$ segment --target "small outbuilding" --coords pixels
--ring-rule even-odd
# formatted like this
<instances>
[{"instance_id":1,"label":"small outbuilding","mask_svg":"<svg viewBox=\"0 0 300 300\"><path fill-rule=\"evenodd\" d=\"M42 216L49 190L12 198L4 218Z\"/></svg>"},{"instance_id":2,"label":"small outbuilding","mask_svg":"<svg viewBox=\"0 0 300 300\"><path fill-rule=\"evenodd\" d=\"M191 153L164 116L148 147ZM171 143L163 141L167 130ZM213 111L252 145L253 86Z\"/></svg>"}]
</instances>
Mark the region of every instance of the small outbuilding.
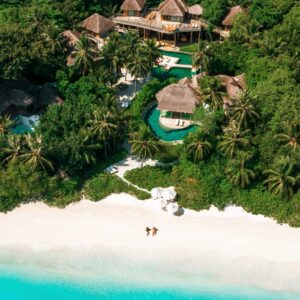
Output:
<instances>
[{"instance_id":1,"label":"small outbuilding","mask_svg":"<svg viewBox=\"0 0 300 300\"><path fill-rule=\"evenodd\" d=\"M140 16L144 8L146 1L144 0L125 0L121 6L121 10L125 16Z\"/></svg>"},{"instance_id":2,"label":"small outbuilding","mask_svg":"<svg viewBox=\"0 0 300 300\"><path fill-rule=\"evenodd\" d=\"M190 79L184 79L176 83L170 84L157 93L156 96L158 103L157 109L161 111L161 117L165 118L174 119L179 119L190 120L194 111L196 107L199 103L199 96L196 89L193 87Z\"/></svg>"},{"instance_id":3,"label":"small outbuilding","mask_svg":"<svg viewBox=\"0 0 300 300\"><path fill-rule=\"evenodd\" d=\"M197 4L195 5L194 5L188 8L188 12L191 18L192 19L196 19L200 17L203 13L203 7L201 5Z\"/></svg>"},{"instance_id":4,"label":"small outbuilding","mask_svg":"<svg viewBox=\"0 0 300 300\"><path fill-rule=\"evenodd\" d=\"M91 33L95 36L99 38L102 37L109 32L114 29L115 25L115 23L111 20L97 13L94 13L94 14L85 19L82 24L82 27Z\"/></svg>"},{"instance_id":5,"label":"small outbuilding","mask_svg":"<svg viewBox=\"0 0 300 300\"><path fill-rule=\"evenodd\" d=\"M235 18L237 14L244 13L246 13L246 9L240 6L240 5L231 8L228 14L222 22L222 26L223 26L225 30L229 30L233 26L234 18Z\"/></svg>"}]
</instances>

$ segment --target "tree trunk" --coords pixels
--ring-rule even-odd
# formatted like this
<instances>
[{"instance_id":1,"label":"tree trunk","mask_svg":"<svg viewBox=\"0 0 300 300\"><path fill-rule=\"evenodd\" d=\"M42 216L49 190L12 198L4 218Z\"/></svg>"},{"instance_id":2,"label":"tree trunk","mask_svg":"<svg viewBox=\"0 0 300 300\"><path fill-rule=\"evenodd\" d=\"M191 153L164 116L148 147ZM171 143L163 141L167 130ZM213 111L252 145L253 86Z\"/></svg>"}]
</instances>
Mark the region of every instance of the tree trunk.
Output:
<instances>
[{"instance_id":1,"label":"tree trunk","mask_svg":"<svg viewBox=\"0 0 300 300\"><path fill-rule=\"evenodd\" d=\"M104 143L104 154L106 158L107 156L107 149L106 140Z\"/></svg>"}]
</instances>

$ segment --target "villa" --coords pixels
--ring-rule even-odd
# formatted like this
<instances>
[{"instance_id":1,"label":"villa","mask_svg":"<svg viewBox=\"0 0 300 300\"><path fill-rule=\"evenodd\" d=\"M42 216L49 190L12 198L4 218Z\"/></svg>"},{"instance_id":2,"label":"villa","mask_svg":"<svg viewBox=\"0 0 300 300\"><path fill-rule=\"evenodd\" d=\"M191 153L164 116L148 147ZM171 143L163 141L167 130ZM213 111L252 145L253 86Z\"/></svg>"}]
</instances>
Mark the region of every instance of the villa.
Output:
<instances>
[{"instance_id":1,"label":"villa","mask_svg":"<svg viewBox=\"0 0 300 300\"><path fill-rule=\"evenodd\" d=\"M159 123L163 128L170 129L180 129L188 127L192 124L192 115L200 100L197 90L197 79L193 80L189 78L185 78L176 83L170 84L164 88L156 94L156 98L158 102L157 108L160 112Z\"/></svg>"},{"instance_id":2,"label":"villa","mask_svg":"<svg viewBox=\"0 0 300 300\"><path fill-rule=\"evenodd\" d=\"M134 29L138 31L140 35L146 38L155 38L161 42L168 43L171 45L176 46L177 42L191 42L199 39L203 29L209 27L208 23L201 19L203 8L199 5L194 5L190 7L182 0L164 0L157 8L149 10L145 8L146 0L125 0L121 7L122 14L114 18L113 21L121 27L125 29ZM222 37L227 37L228 33L223 31L219 28L215 28L213 31Z\"/></svg>"},{"instance_id":3,"label":"villa","mask_svg":"<svg viewBox=\"0 0 300 300\"><path fill-rule=\"evenodd\" d=\"M201 76L205 76L205 74L199 74L201 75L196 75L191 78L184 78L175 83L168 85L156 94L156 98L158 103L157 109L160 113L158 122L161 127L167 130L173 130L186 128L193 125L192 116L196 108L201 102L199 94L199 86L198 81ZM216 76L220 81L226 92L226 96L223 97L224 109L231 106L241 93L246 90L244 73L233 77L225 75L220 75Z\"/></svg>"},{"instance_id":4,"label":"villa","mask_svg":"<svg viewBox=\"0 0 300 300\"><path fill-rule=\"evenodd\" d=\"M228 14L224 19L222 22L223 29L227 31L228 31L232 28L234 21L235 17L239 14L247 12L246 11L246 9L240 6L236 6L231 8Z\"/></svg>"},{"instance_id":5,"label":"villa","mask_svg":"<svg viewBox=\"0 0 300 300\"><path fill-rule=\"evenodd\" d=\"M217 75L216 78L218 78L226 91L226 96L223 97L224 106L226 107L231 106L234 100L238 98L240 94L246 90L246 87L245 74L241 74L233 77L226 75Z\"/></svg>"},{"instance_id":6,"label":"villa","mask_svg":"<svg viewBox=\"0 0 300 300\"><path fill-rule=\"evenodd\" d=\"M82 29L83 28L89 32L94 37L99 39L105 37L109 32L113 30L115 26L114 22L107 18L97 13L94 13L83 21L82 25Z\"/></svg>"}]
</instances>

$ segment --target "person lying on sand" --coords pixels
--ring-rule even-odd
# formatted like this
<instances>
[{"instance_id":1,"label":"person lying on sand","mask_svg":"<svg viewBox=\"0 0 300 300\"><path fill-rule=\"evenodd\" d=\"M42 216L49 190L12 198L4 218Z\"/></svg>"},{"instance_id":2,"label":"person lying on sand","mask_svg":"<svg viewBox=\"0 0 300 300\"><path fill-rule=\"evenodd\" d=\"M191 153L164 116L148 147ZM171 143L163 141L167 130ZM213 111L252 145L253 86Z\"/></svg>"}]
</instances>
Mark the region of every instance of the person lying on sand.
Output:
<instances>
[{"instance_id":1,"label":"person lying on sand","mask_svg":"<svg viewBox=\"0 0 300 300\"><path fill-rule=\"evenodd\" d=\"M148 237L150 233L150 231L151 229L147 226L145 230L147 234Z\"/></svg>"},{"instance_id":2,"label":"person lying on sand","mask_svg":"<svg viewBox=\"0 0 300 300\"><path fill-rule=\"evenodd\" d=\"M152 230L152 236L155 236L157 233L158 230L160 230L155 227L153 227Z\"/></svg>"}]
</instances>

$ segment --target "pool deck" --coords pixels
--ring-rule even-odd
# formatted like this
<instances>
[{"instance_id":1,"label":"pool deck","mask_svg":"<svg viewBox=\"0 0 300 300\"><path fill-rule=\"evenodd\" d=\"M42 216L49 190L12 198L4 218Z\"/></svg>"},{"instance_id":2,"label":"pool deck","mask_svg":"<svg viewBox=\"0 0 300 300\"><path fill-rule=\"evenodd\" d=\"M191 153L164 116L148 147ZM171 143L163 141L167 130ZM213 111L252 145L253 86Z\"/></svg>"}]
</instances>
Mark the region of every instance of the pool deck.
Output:
<instances>
[{"instance_id":1,"label":"pool deck","mask_svg":"<svg viewBox=\"0 0 300 300\"><path fill-rule=\"evenodd\" d=\"M174 57L165 55L163 55L161 60L158 65L165 68L166 70L170 70L172 68L178 68L189 69L193 69L192 65L186 64L179 64L180 60L178 57Z\"/></svg>"},{"instance_id":2,"label":"pool deck","mask_svg":"<svg viewBox=\"0 0 300 300\"><path fill-rule=\"evenodd\" d=\"M179 119L167 118L159 116L159 122L161 126L171 130L178 130L187 128L193 124L193 121L187 120L180 120L184 122L182 126L177 125Z\"/></svg>"}]
</instances>

